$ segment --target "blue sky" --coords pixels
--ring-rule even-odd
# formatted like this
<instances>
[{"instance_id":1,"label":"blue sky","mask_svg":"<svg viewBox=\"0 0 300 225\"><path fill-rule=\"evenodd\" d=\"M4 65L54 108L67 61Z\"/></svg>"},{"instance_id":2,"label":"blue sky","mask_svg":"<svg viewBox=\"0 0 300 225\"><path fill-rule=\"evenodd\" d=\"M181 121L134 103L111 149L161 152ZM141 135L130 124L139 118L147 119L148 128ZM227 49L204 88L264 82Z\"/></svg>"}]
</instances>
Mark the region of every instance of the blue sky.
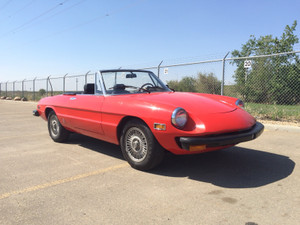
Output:
<instances>
[{"instance_id":1,"label":"blue sky","mask_svg":"<svg viewBox=\"0 0 300 225\"><path fill-rule=\"evenodd\" d=\"M91 70L105 69L123 67L137 68L155 65L162 60L166 63L176 63L217 58L221 58L229 51L240 49L242 44L248 40L250 35L260 36L270 34L280 37L286 25L291 25L295 19L299 22L296 33L300 38L300 1L293 0L289 1L267 0L237 1L230 0L224 1L176 0L53 0L0 0L0 82L27 79L31 79L35 77L60 76L66 74L81 74ZM295 50L300 50L300 45L296 44Z\"/></svg>"}]
</instances>

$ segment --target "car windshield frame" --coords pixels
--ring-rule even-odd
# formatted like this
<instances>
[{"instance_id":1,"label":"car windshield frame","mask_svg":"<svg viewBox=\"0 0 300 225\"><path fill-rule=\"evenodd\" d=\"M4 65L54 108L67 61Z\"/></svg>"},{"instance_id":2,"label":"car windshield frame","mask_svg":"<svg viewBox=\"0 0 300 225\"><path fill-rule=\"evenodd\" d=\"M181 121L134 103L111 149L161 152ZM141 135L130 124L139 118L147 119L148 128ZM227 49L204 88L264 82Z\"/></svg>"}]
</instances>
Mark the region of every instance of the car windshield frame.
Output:
<instances>
[{"instance_id":1,"label":"car windshield frame","mask_svg":"<svg viewBox=\"0 0 300 225\"><path fill-rule=\"evenodd\" d=\"M101 70L97 72L95 78L96 78L96 82L101 88L101 94L110 96L113 95L139 94L149 93L166 92L172 91L151 71L144 70L126 69L116 69L114 70ZM129 85L121 83L118 83L118 80L123 80L124 81L128 79L128 81L132 80L133 81L141 81L133 79L138 79L142 77L149 80L140 86L136 85L138 82L129 82L130 83L134 83L135 85ZM114 73L114 77L107 77L112 75ZM112 82L114 85L108 84Z\"/></svg>"}]
</instances>

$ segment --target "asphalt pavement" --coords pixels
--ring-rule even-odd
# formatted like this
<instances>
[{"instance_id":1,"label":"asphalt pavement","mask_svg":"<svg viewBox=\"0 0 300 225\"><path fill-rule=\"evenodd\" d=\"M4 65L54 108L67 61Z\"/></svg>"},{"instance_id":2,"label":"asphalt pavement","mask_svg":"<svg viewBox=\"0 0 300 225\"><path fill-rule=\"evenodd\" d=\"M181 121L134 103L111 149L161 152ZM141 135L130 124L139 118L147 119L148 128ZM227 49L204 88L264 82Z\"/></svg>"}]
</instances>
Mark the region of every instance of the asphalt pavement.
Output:
<instances>
[{"instance_id":1,"label":"asphalt pavement","mask_svg":"<svg viewBox=\"0 0 300 225\"><path fill-rule=\"evenodd\" d=\"M292 225L299 224L300 218L300 139L300 127L265 124L265 132L256 140L240 144L235 147L215 152L189 156L176 156L169 153L159 168L149 172L142 172L131 168L123 158L119 146L76 134L72 135L69 141L63 144L53 142L48 134L47 123L40 118L32 117L32 111L37 103L0 100L0 224L6 225L15 224L57 224L178 224L255 225Z\"/></svg>"}]
</instances>

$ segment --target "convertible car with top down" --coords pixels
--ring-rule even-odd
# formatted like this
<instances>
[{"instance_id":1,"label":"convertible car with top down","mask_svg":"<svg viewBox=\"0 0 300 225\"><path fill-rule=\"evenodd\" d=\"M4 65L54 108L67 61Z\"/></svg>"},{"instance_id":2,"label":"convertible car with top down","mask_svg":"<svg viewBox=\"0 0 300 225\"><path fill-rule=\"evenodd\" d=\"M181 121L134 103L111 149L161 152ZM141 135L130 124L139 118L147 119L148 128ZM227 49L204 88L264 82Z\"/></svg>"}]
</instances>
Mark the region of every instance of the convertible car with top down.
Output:
<instances>
[{"instance_id":1,"label":"convertible car with top down","mask_svg":"<svg viewBox=\"0 0 300 225\"><path fill-rule=\"evenodd\" d=\"M153 168L161 162L166 151L176 154L194 154L223 149L247 141L255 139L263 132L264 126L244 110L244 104L240 99L224 96L209 94L176 92L168 87L155 75L151 71L139 70L120 70L106 70L98 71L95 75L95 82L85 84L83 92L71 92L60 95L43 98L38 102L37 107L33 114L41 117L48 122L49 135L56 142L65 142L71 132L78 133L115 144L120 145L123 156L133 168L141 170L148 170Z\"/></svg>"}]
</instances>

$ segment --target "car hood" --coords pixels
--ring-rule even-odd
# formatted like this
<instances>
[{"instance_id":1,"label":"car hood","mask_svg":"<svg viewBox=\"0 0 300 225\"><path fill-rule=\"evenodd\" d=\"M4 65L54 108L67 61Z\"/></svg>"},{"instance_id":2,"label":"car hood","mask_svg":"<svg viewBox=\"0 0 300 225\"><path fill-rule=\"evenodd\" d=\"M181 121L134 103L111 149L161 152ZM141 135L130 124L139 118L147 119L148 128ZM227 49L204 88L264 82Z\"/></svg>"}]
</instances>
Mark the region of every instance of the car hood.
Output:
<instances>
[{"instance_id":1,"label":"car hood","mask_svg":"<svg viewBox=\"0 0 300 225\"><path fill-rule=\"evenodd\" d=\"M205 94L192 93L182 92L159 92L161 93L139 94L128 95L125 97L129 97L136 100L153 105L155 107L159 107L166 106L176 109L174 108L180 107L184 108L188 112L196 113L199 115L210 114L214 114L225 113L233 111L237 109L237 107L231 103L224 101L220 95L220 99L212 98Z\"/></svg>"}]
</instances>

